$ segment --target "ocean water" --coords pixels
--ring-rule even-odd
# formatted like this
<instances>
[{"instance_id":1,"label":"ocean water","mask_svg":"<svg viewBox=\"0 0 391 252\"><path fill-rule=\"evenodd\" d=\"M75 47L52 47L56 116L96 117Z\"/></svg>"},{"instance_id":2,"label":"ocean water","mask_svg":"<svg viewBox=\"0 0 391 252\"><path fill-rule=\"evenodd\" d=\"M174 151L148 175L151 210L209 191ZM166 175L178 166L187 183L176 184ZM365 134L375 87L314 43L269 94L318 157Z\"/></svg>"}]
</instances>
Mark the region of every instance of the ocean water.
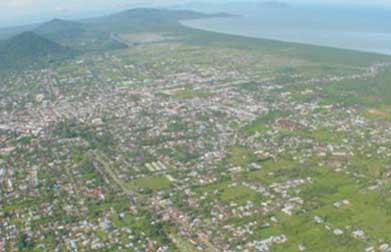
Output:
<instances>
[{"instance_id":1,"label":"ocean water","mask_svg":"<svg viewBox=\"0 0 391 252\"><path fill-rule=\"evenodd\" d=\"M297 5L279 8L273 8L253 5L248 7L240 5L234 6L226 6L222 8L215 7L214 11L225 11L231 13L238 14L238 16L226 18L214 18L184 21L183 24L191 27L205 30L252 37L316 45L365 51L391 55L391 8L374 8L351 6L313 5Z\"/></svg>"}]
</instances>

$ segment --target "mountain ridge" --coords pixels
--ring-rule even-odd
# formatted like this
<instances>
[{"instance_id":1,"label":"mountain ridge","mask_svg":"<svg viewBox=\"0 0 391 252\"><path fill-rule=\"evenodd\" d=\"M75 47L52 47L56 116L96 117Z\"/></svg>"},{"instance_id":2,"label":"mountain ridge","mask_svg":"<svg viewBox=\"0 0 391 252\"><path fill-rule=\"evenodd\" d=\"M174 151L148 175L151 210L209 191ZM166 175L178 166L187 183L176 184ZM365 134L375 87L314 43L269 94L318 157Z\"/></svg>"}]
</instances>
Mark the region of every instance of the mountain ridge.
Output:
<instances>
[{"instance_id":1,"label":"mountain ridge","mask_svg":"<svg viewBox=\"0 0 391 252\"><path fill-rule=\"evenodd\" d=\"M41 36L33 32L30 31L24 32L10 38L10 39L3 41L0 45L0 69L15 69L17 70L33 68L44 66L57 61L62 60L76 56L78 52L75 50L61 45L55 42Z\"/></svg>"},{"instance_id":2,"label":"mountain ridge","mask_svg":"<svg viewBox=\"0 0 391 252\"><path fill-rule=\"evenodd\" d=\"M87 27L82 23L76 21L72 21L55 18L47 22L40 25L40 26L33 30L36 33L44 37L49 38L54 40L60 38L72 38L80 36L80 35L86 31Z\"/></svg>"}]
</instances>

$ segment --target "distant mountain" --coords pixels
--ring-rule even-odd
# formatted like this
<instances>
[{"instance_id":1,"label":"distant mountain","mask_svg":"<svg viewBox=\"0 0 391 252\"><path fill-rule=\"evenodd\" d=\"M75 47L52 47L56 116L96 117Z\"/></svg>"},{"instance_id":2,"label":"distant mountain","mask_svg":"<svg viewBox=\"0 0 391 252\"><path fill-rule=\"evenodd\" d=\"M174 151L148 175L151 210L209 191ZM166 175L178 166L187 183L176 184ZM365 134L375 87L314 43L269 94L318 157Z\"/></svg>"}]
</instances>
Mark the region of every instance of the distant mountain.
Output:
<instances>
[{"instance_id":1,"label":"distant mountain","mask_svg":"<svg viewBox=\"0 0 391 252\"><path fill-rule=\"evenodd\" d=\"M224 17L230 15L225 13L211 14L205 14L197 12L185 10L154 9L152 8L139 8L125 11L107 16L78 21L74 21L59 19L55 19L37 26L31 26L30 30L41 37L56 43L60 46L71 48L81 52L91 52L113 50L127 48L127 45L116 39L116 34L120 33L143 32L166 32L179 31L185 28L180 25L179 20L203 18L210 17ZM8 37L9 32L7 32L4 37ZM11 29L12 33L17 30Z\"/></svg>"},{"instance_id":2,"label":"distant mountain","mask_svg":"<svg viewBox=\"0 0 391 252\"><path fill-rule=\"evenodd\" d=\"M44 65L48 63L48 54L50 60L57 60L70 57L76 54L76 52L88 52L103 51L127 48L128 46L117 39L116 34L121 33L144 32L175 32L187 29L180 25L179 21L182 20L213 17L224 17L229 15L224 13L212 14L207 14L186 10L171 10L165 9L139 8L125 11L107 16L80 21L71 21L59 19L55 19L37 26L32 27L32 32L24 32L0 43L0 68L19 68L32 67L40 65Z\"/></svg>"},{"instance_id":3,"label":"distant mountain","mask_svg":"<svg viewBox=\"0 0 391 252\"><path fill-rule=\"evenodd\" d=\"M39 26L40 25L33 24L32 25L18 26L12 27L0 28L0 40L5 40L10 38L14 36L23 32L29 31L33 30Z\"/></svg>"},{"instance_id":4,"label":"distant mountain","mask_svg":"<svg viewBox=\"0 0 391 252\"><path fill-rule=\"evenodd\" d=\"M19 70L41 67L45 66L51 63L66 59L74 56L78 53L72 49L61 45L46 38L44 38L32 32L24 32L0 43L0 70L8 69Z\"/></svg>"},{"instance_id":5,"label":"distant mountain","mask_svg":"<svg viewBox=\"0 0 391 252\"><path fill-rule=\"evenodd\" d=\"M54 19L50 21L41 25L33 31L36 33L42 36L53 40L62 39L70 39L74 38L79 37L86 31L86 27L84 24L77 22L58 19Z\"/></svg>"},{"instance_id":6,"label":"distant mountain","mask_svg":"<svg viewBox=\"0 0 391 252\"><path fill-rule=\"evenodd\" d=\"M33 31L41 36L54 41L64 46L77 49L77 50L86 52L89 51L102 51L107 50L122 49L127 47L126 45L112 39L111 35L111 31L109 32L101 31L93 25L74 21L63 20L59 19L55 19L50 21L39 26L39 27Z\"/></svg>"},{"instance_id":7,"label":"distant mountain","mask_svg":"<svg viewBox=\"0 0 391 252\"><path fill-rule=\"evenodd\" d=\"M74 48L80 51L102 51L128 48L126 45L115 39L115 33L144 32L158 31L160 32L184 29L179 25L179 20L201 18L212 16L210 15L184 10L176 10L140 8L125 11L107 16L85 20L79 22L56 19L43 24L33 31L41 36L54 41L62 45ZM226 16L229 14L220 13L213 16Z\"/></svg>"},{"instance_id":8,"label":"distant mountain","mask_svg":"<svg viewBox=\"0 0 391 252\"><path fill-rule=\"evenodd\" d=\"M133 9L122 12L101 18L93 19L90 23L94 25L97 30L101 30L115 32L160 31L164 31L168 29L177 28L180 20L203 18L215 16L192 11L184 10L153 9L146 8L142 9Z\"/></svg>"}]
</instances>

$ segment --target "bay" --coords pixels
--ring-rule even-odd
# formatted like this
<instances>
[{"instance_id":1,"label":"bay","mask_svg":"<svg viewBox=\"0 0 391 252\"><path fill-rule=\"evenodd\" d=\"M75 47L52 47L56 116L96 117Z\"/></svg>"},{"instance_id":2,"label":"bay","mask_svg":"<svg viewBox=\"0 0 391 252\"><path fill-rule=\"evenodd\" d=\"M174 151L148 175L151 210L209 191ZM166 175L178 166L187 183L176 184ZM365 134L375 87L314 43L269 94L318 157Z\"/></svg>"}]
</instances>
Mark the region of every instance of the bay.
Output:
<instances>
[{"instance_id":1,"label":"bay","mask_svg":"<svg viewBox=\"0 0 391 252\"><path fill-rule=\"evenodd\" d=\"M182 23L187 26L194 28L223 33L259 38L324 46L387 54L391 54L391 9L387 8L371 8L354 6L324 5L295 5L281 8L270 8L253 6L246 8L246 6L240 6L220 8L215 7L214 11L224 11L239 15L230 17L201 19L184 21Z\"/></svg>"}]
</instances>

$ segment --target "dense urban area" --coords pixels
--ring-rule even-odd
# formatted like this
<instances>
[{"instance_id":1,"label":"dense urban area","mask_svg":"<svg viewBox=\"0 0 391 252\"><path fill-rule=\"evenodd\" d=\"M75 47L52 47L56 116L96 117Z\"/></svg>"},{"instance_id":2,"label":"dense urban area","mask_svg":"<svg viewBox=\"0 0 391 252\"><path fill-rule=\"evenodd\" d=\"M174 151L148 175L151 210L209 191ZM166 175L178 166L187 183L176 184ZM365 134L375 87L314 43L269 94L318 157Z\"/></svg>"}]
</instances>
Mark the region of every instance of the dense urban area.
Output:
<instances>
[{"instance_id":1,"label":"dense urban area","mask_svg":"<svg viewBox=\"0 0 391 252\"><path fill-rule=\"evenodd\" d=\"M82 52L81 48L97 41L86 36L79 40L74 55L64 60L50 62L42 67L3 72L0 81L0 251L135 251L146 252L184 251L226 252L295 251L342 251L385 252L391 250L391 58L379 55L222 35L187 28L170 20L170 25L146 30L116 31L103 39L122 46ZM61 27L67 21L56 20L45 26ZM57 43L70 47L73 43L67 38ZM22 38L38 36L28 32Z\"/></svg>"}]
</instances>

